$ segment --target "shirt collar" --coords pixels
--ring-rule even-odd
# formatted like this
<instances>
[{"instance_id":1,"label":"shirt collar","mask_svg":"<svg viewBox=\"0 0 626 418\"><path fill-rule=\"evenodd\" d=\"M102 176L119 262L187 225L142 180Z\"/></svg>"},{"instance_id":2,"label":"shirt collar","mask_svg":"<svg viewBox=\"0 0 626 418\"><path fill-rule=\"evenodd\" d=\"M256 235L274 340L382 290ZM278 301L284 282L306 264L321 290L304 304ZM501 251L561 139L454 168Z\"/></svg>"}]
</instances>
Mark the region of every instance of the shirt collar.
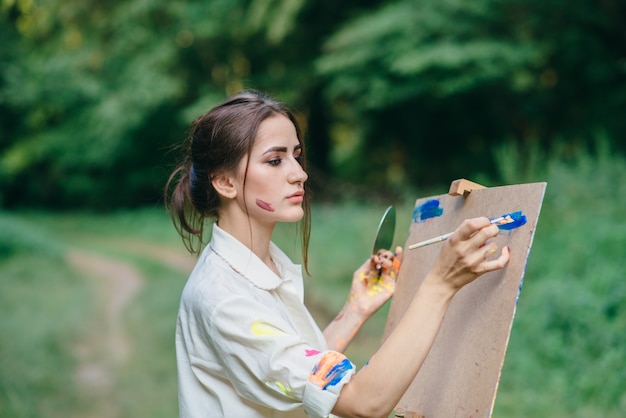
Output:
<instances>
[{"instance_id":1,"label":"shirt collar","mask_svg":"<svg viewBox=\"0 0 626 418\"><path fill-rule=\"evenodd\" d=\"M289 258L271 241L269 251L272 258L283 278L278 276L255 254L247 247L231 235L222 229L215 223L212 228L212 238L209 245L214 252L223 259L232 268L255 286L265 290L277 289L284 281L291 280L294 274L300 274L300 266L293 264ZM298 289L300 294L301 289Z\"/></svg>"}]
</instances>

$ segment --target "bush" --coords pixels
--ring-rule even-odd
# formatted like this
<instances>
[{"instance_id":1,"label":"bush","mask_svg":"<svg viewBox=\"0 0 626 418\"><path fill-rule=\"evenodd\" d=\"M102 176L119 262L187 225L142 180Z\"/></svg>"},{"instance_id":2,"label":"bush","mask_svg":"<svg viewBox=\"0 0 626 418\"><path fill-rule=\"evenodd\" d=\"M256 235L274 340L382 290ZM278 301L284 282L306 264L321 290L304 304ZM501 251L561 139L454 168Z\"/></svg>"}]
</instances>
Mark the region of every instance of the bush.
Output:
<instances>
[{"instance_id":1,"label":"bush","mask_svg":"<svg viewBox=\"0 0 626 418\"><path fill-rule=\"evenodd\" d=\"M543 158L535 152L534 172L518 171L523 180L547 180L548 185L513 329L495 413L499 416L552 416L583 417L592 416L619 417L626 407L626 395L623 390L626 373L623 363L623 354L626 348L626 284L624 280L626 245L626 184L620 180L626 178L626 162L600 143L591 154L578 153L565 160L561 158ZM516 167L515 152L508 152L514 160L501 159L501 164Z\"/></svg>"},{"instance_id":2,"label":"bush","mask_svg":"<svg viewBox=\"0 0 626 418\"><path fill-rule=\"evenodd\" d=\"M20 252L30 252L36 254L56 257L61 255L61 247L58 240L56 240L42 229L34 225L6 212L0 212L0 259L5 258Z\"/></svg>"}]
</instances>

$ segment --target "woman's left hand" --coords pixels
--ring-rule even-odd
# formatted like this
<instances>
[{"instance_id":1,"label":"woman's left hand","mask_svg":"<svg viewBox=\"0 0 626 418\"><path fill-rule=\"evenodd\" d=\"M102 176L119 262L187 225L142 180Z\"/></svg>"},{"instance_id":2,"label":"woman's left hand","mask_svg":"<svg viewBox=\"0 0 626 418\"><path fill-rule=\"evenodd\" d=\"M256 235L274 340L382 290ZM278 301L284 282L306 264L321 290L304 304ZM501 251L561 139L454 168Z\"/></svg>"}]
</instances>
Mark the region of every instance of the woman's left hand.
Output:
<instances>
[{"instance_id":1,"label":"woman's left hand","mask_svg":"<svg viewBox=\"0 0 626 418\"><path fill-rule=\"evenodd\" d=\"M377 253L373 255L358 269L354 272L351 288L348 299L348 303L351 307L359 312L364 318L368 318L382 306L394 293L396 286L396 281L402 260L403 252L402 247L396 247L395 253L388 250L381 249Z\"/></svg>"}]
</instances>

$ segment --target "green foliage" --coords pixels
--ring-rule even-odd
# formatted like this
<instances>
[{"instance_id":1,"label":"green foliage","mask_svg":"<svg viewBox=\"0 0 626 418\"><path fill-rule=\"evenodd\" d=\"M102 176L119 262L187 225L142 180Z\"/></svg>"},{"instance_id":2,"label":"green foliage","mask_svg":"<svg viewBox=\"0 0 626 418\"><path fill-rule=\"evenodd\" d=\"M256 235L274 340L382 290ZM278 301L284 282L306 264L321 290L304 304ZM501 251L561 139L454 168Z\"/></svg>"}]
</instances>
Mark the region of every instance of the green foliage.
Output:
<instances>
[{"instance_id":1,"label":"green foliage","mask_svg":"<svg viewBox=\"0 0 626 418\"><path fill-rule=\"evenodd\" d=\"M616 118L626 103L623 62L614 58L624 56L623 33L618 30L624 11L623 4L614 2L598 5L583 1L566 2L480 0L475 2L398 0L353 19L330 37L316 63L318 70L328 81L325 93L336 108L351 110L336 113L337 130L343 137L335 136L334 148L338 149L348 139L353 145L350 154L338 161L339 173L355 181L363 179L378 188L398 181L420 186L446 181L456 177L496 176L495 160L489 155L489 148L507 137L524 146L534 141L549 151L554 137L565 137L573 148L588 145L598 130L605 131L617 150L624 151L622 138L626 135L625 118ZM384 168L394 166L390 173Z\"/></svg>"},{"instance_id":2,"label":"green foliage","mask_svg":"<svg viewBox=\"0 0 626 418\"><path fill-rule=\"evenodd\" d=\"M542 163L518 170L517 181L548 180L548 186L517 312L502 380L501 395L496 403L496 414L506 416L557 416L580 417L599 414L606 417L619 417L623 412L626 402L622 386L626 378L626 370L623 366L623 355L626 344L626 285L623 279L626 248L626 215L622 209L626 204L626 185L617 180L626 177L626 160L614 155L605 143L600 142L593 155L575 154L567 163L560 159L544 158ZM518 161L524 161L524 151L514 153L509 148L508 157L499 159L502 167L519 167Z\"/></svg>"},{"instance_id":3,"label":"green foliage","mask_svg":"<svg viewBox=\"0 0 626 418\"><path fill-rule=\"evenodd\" d=\"M21 253L29 253L41 257L47 257L58 258L62 253L62 246L53 236L43 229L29 222L25 222L18 217L9 213L4 212L0 212L0 260Z\"/></svg>"},{"instance_id":4,"label":"green foliage","mask_svg":"<svg viewBox=\"0 0 626 418\"><path fill-rule=\"evenodd\" d=\"M247 87L271 90L272 85L286 90L285 61L299 62L290 51L298 47L282 41L296 28L295 20L306 4L302 1L256 1L230 0L166 4L153 0L141 0L119 3L72 0L68 2L4 2L0 17L2 24L0 35L12 47L3 52L0 67L0 105L4 112L0 119L0 163L1 205L12 207L26 203L56 207L74 206L103 209L131 205L142 205L157 200L169 169L176 158L166 151L174 144L180 143L190 122L226 96ZM308 88L299 71L291 71L301 88ZM278 95L293 99L294 93Z\"/></svg>"},{"instance_id":5,"label":"green foliage","mask_svg":"<svg viewBox=\"0 0 626 418\"><path fill-rule=\"evenodd\" d=\"M622 2L514 0L442 1L391 0L344 0L339 7L333 0L224 0L165 3L154 0L131 0L123 3L76 0L21 1L5 0L0 9L0 154L0 204L4 207L42 206L64 208L106 209L151 204L158 200L169 170L177 158L170 150L183 139L189 122L228 95L247 87L264 90L295 107L307 133L312 165L328 178L357 183L370 188L396 190L411 187L431 187L457 177L484 177L500 181L490 148L507 140L526 146L536 142L541 150L551 150L553 138L566 138L569 148L585 148L599 131L605 132L617 152L623 152L626 123L621 115L626 101ZM316 184L322 197L329 181L321 180Z\"/></svg>"},{"instance_id":6,"label":"green foliage","mask_svg":"<svg viewBox=\"0 0 626 418\"><path fill-rule=\"evenodd\" d=\"M106 176L119 187L115 173L140 142L133 140L137 131L146 130L153 114L182 92L182 84L169 73L176 49L175 44L157 41L144 29L144 24L160 21L155 2L125 4L109 10L106 6L75 1L67 2L30 3L29 10L21 9L18 2L4 18L22 34L19 44L22 51L8 68L2 68L4 83L2 90L4 102L20 115L19 123L12 132L11 141L5 144L0 161L0 179L5 185L5 204L11 204L13 200L34 199L52 205L67 205L69 200L80 201L84 204L104 204L101 193L114 189L105 179L98 188L98 179ZM129 195L118 194L118 202L108 200L110 205L129 201ZM146 170L145 161L137 160L134 166ZM168 143L157 139L152 146L163 146ZM130 190L121 189L126 193L136 193L131 181ZM147 149L143 154L156 153Z\"/></svg>"},{"instance_id":7,"label":"green foliage","mask_svg":"<svg viewBox=\"0 0 626 418\"><path fill-rule=\"evenodd\" d=\"M512 331L494 414L509 417L547 416L554 417L621 416L626 405L622 384L624 380L623 354L626 345L626 289L623 278L626 225L624 184L618 181L626 176L626 161L600 141L591 154L571 154L568 161L511 144L499 151L496 158L509 183L547 180L548 186ZM172 334L179 295L188 272L168 264L169 256L184 252L164 210L155 208L106 214L3 214L14 223L38 231L37 236L60 240L63 248L80 248L135 267L146 279L142 291L123 313L125 333L131 336L131 357L126 367L111 368L116 383L114 389L106 393L108 405L124 416L171 416L176 414L176 382ZM8 336L0 346L0 416L28 417L84 416L85 408L97 408L75 385L76 358L75 345L91 335L89 329L99 317L98 282L80 276L57 258L31 252L15 252L0 261L0 304L11 314L0 317L0 335ZM318 204L313 207L313 230L310 255L312 277L306 279L307 302L322 327L341 308L353 272L371 248L374 230L385 205L359 202L344 202L334 205ZM349 356L362 365L379 345L386 314L386 306L370 321L349 350ZM294 225L280 225L274 240L298 261L299 251ZM402 244L409 225L412 206L399 204L396 242Z\"/></svg>"},{"instance_id":8,"label":"green foliage","mask_svg":"<svg viewBox=\"0 0 626 418\"><path fill-rule=\"evenodd\" d=\"M353 104L358 108L381 109L420 95L429 94L439 97L451 96L479 87L483 84L508 78L513 73L523 70L540 58L540 47L531 41L524 42L508 33L498 33L499 24L496 20L501 16L499 1L465 2L456 0L440 1L418 1L406 0L392 3L380 10L353 21L332 37L326 45L326 53L318 62L321 73L333 76L327 92L332 96L347 96L357 101Z\"/></svg>"}]
</instances>

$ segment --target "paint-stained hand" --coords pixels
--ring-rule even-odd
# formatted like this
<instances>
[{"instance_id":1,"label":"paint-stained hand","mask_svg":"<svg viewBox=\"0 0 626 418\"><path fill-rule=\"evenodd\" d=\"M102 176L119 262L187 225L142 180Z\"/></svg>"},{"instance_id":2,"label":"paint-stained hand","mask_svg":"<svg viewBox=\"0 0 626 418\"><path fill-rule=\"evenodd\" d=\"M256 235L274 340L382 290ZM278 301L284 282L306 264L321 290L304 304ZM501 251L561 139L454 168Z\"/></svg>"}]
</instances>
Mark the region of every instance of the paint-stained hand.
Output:
<instances>
[{"instance_id":1,"label":"paint-stained hand","mask_svg":"<svg viewBox=\"0 0 626 418\"><path fill-rule=\"evenodd\" d=\"M429 276L432 280L438 280L454 292L471 282L483 274L492 271L501 269L508 263L510 256L510 251L508 247L503 248L500 256L495 259L491 258L496 254L498 249L497 245L489 240L497 236L499 232L498 227L490 223L489 218L481 217L465 220L448 240L444 243L440 253Z\"/></svg>"},{"instance_id":2,"label":"paint-stained hand","mask_svg":"<svg viewBox=\"0 0 626 418\"><path fill-rule=\"evenodd\" d=\"M348 301L352 309L356 310L366 319L379 309L394 293L396 286L396 281L402 260L403 252L402 247L396 247L395 253L388 250L380 250L365 261L363 265L354 273Z\"/></svg>"}]
</instances>

